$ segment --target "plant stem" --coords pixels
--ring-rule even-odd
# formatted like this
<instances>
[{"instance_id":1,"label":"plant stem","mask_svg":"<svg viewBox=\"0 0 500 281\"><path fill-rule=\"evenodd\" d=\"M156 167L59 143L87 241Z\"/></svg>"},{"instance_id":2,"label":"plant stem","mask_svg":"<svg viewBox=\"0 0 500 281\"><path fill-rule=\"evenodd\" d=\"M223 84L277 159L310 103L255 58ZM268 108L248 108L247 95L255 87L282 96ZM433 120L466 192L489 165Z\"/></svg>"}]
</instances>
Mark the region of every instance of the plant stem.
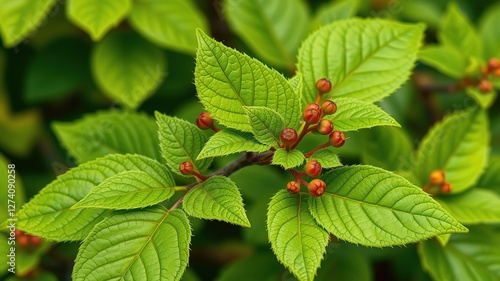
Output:
<instances>
[{"instance_id":1,"label":"plant stem","mask_svg":"<svg viewBox=\"0 0 500 281\"><path fill-rule=\"evenodd\" d=\"M309 152L304 154L305 157L307 158L311 156L312 156L313 153L319 150L327 147L331 145L330 142L326 142L326 143L320 145L315 148Z\"/></svg>"}]
</instances>

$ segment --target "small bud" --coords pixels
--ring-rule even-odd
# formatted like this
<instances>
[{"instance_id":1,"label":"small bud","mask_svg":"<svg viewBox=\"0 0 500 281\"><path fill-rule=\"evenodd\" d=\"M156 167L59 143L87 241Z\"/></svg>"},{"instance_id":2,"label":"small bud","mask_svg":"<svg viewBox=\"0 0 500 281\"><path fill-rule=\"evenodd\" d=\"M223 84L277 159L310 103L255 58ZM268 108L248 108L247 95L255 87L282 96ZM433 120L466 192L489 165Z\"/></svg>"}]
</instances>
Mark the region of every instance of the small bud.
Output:
<instances>
[{"instance_id":1,"label":"small bud","mask_svg":"<svg viewBox=\"0 0 500 281\"><path fill-rule=\"evenodd\" d=\"M285 146L288 146L293 144L297 141L298 137L297 131L292 128L286 128L282 130L280 134L280 138L282 142Z\"/></svg>"},{"instance_id":2,"label":"small bud","mask_svg":"<svg viewBox=\"0 0 500 281\"><path fill-rule=\"evenodd\" d=\"M191 162L187 161L183 162L179 165L179 171L184 175L188 175L192 174L194 170L193 168L193 164Z\"/></svg>"},{"instance_id":3,"label":"small bud","mask_svg":"<svg viewBox=\"0 0 500 281\"><path fill-rule=\"evenodd\" d=\"M433 185L439 185L437 186L444 184L445 180L445 175L443 171L441 170L433 170L430 174L429 178L429 182Z\"/></svg>"},{"instance_id":4,"label":"small bud","mask_svg":"<svg viewBox=\"0 0 500 281\"><path fill-rule=\"evenodd\" d=\"M320 78L316 83L316 89L318 90L319 94L322 94L330 92L332 85L330 81L326 78Z\"/></svg>"},{"instance_id":5,"label":"small bud","mask_svg":"<svg viewBox=\"0 0 500 281\"><path fill-rule=\"evenodd\" d=\"M314 124L318 123L321 117L322 113L321 109L318 104L312 103L307 105L303 113L303 118L306 123L310 124Z\"/></svg>"},{"instance_id":6,"label":"small bud","mask_svg":"<svg viewBox=\"0 0 500 281\"><path fill-rule=\"evenodd\" d=\"M478 85L479 90L483 93L488 93L492 91L493 90L493 86L491 82L488 80L483 79L483 80L480 81Z\"/></svg>"},{"instance_id":7,"label":"small bud","mask_svg":"<svg viewBox=\"0 0 500 281\"><path fill-rule=\"evenodd\" d=\"M196 120L196 123L199 128L203 130L211 129L214 125L214 120L213 120L208 112L201 112L203 113L199 114Z\"/></svg>"},{"instance_id":8,"label":"small bud","mask_svg":"<svg viewBox=\"0 0 500 281\"><path fill-rule=\"evenodd\" d=\"M318 177L321 173L322 172L322 168L321 164L317 161L316 160L312 160L308 162L307 162L304 168L304 171L307 176L314 178Z\"/></svg>"},{"instance_id":9,"label":"small bud","mask_svg":"<svg viewBox=\"0 0 500 281\"><path fill-rule=\"evenodd\" d=\"M296 181L289 181L287 185L287 191L292 194L295 194L299 192L300 190L300 184Z\"/></svg>"},{"instance_id":10,"label":"small bud","mask_svg":"<svg viewBox=\"0 0 500 281\"><path fill-rule=\"evenodd\" d=\"M323 112L325 115L329 115L333 114L337 111L337 107L336 103L330 100L326 100L321 104L321 108Z\"/></svg>"},{"instance_id":11,"label":"small bud","mask_svg":"<svg viewBox=\"0 0 500 281\"><path fill-rule=\"evenodd\" d=\"M333 123L329 120L325 119L323 119L319 122L317 130L320 134L327 135L328 135L333 131L334 127Z\"/></svg>"},{"instance_id":12,"label":"small bud","mask_svg":"<svg viewBox=\"0 0 500 281\"><path fill-rule=\"evenodd\" d=\"M319 179L314 179L309 183L308 188L309 194L315 197L318 197L325 193L326 188L326 186L325 182Z\"/></svg>"},{"instance_id":13,"label":"small bud","mask_svg":"<svg viewBox=\"0 0 500 281\"><path fill-rule=\"evenodd\" d=\"M500 69L500 59L496 58L490 58L488 62L488 68L490 72L494 72L495 70Z\"/></svg>"},{"instance_id":14,"label":"small bud","mask_svg":"<svg viewBox=\"0 0 500 281\"><path fill-rule=\"evenodd\" d=\"M452 190L452 185L450 183L446 182L441 186L441 192L444 194L450 194Z\"/></svg>"},{"instance_id":15,"label":"small bud","mask_svg":"<svg viewBox=\"0 0 500 281\"><path fill-rule=\"evenodd\" d=\"M333 131L330 135L329 137L329 141L332 146L336 147L340 147L344 145L346 139L344 133L339 131Z\"/></svg>"}]
</instances>

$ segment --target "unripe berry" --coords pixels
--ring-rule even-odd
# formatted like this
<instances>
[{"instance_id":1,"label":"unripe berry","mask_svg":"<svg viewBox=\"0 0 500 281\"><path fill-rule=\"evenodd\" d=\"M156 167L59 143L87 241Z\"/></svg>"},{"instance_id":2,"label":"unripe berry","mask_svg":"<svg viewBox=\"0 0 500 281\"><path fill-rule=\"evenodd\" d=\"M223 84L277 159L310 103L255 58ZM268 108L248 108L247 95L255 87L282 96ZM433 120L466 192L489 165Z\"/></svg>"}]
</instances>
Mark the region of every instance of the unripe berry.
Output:
<instances>
[{"instance_id":1,"label":"unripe berry","mask_svg":"<svg viewBox=\"0 0 500 281\"><path fill-rule=\"evenodd\" d=\"M298 139L298 135L296 131L292 128L286 128L282 130L280 134L280 138L283 144L287 146L294 144L297 140Z\"/></svg>"},{"instance_id":2,"label":"unripe berry","mask_svg":"<svg viewBox=\"0 0 500 281\"><path fill-rule=\"evenodd\" d=\"M322 172L322 168L321 164L317 161L316 160L312 160L308 162L307 162L304 168L304 171L307 176L314 178L318 177L321 173Z\"/></svg>"},{"instance_id":3,"label":"unripe berry","mask_svg":"<svg viewBox=\"0 0 500 281\"><path fill-rule=\"evenodd\" d=\"M333 131L334 127L333 123L329 120L325 119L322 119L319 123L317 129L319 133L324 135L328 135Z\"/></svg>"},{"instance_id":4,"label":"unripe berry","mask_svg":"<svg viewBox=\"0 0 500 281\"><path fill-rule=\"evenodd\" d=\"M29 240L30 240L28 236L26 235L22 235L17 237L16 238L16 242L18 246L24 248L28 246L29 244Z\"/></svg>"},{"instance_id":5,"label":"unripe berry","mask_svg":"<svg viewBox=\"0 0 500 281\"><path fill-rule=\"evenodd\" d=\"M330 81L326 78L320 78L316 83L316 88L320 94L322 94L330 92L332 85Z\"/></svg>"},{"instance_id":6,"label":"unripe berry","mask_svg":"<svg viewBox=\"0 0 500 281\"><path fill-rule=\"evenodd\" d=\"M193 165L191 162L187 161L183 162L179 165L179 170L183 175L187 175L192 174L194 170Z\"/></svg>"},{"instance_id":7,"label":"unripe berry","mask_svg":"<svg viewBox=\"0 0 500 281\"><path fill-rule=\"evenodd\" d=\"M329 115L334 114L337 110L337 106L334 101L328 100L326 100L321 104L321 108L323 112L325 115Z\"/></svg>"},{"instance_id":8,"label":"unripe berry","mask_svg":"<svg viewBox=\"0 0 500 281\"><path fill-rule=\"evenodd\" d=\"M336 147L340 147L344 144L346 139L344 133L339 131L334 131L330 134L329 139L329 141L332 146Z\"/></svg>"},{"instance_id":9,"label":"unripe berry","mask_svg":"<svg viewBox=\"0 0 500 281\"><path fill-rule=\"evenodd\" d=\"M318 104L312 103L307 105L303 113L303 118L306 123L311 124L317 124L320 119L322 114L321 109Z\"/></svg>"},{"instance_id":10,"label":"unripe berry","mask_svg":"<svg viewBox=\"0 0 500 281\"><path fill-rule=\"evenodd\" d=\"M429 182L433 185L441 185L444 183L445 179L445 175L443 171L441 170L433 170L430 174L429 178Z\"/></svg>"},{"instance_id":11,"label":"unripe berry","mask_svg":"<svg viewBox=\"0 0 500 281\"><path fill-rule=\"evenodd\" d=\"M491 82L488 80L483 79L483 80L480 81L478 85L479 90L483 93L488 93L492 91L493 90L493 86Z\"/></svg>"},{"instance_id":12,"label":"unripe berry","mask_svg":"<svg viewBox=\"0 0 500 281\"><path fill-rule=\"evenodd\" d=\"M299 192L300 190L300 184L296 181L289 181L287 185L287 191L292 194L295 194Z\"/></svg>"},{"instance_id":13,"label":"unripe berry","mask_svg":"<svg viewBox=\"0 0 500 281\"><path fill-rule=\"evenodd\" d=\"M196 120L196 123L199 128L203 130L206 130L212 128L214 124L214 120L213 120L208 112L201 112L203 113L199 114Z\"/></svg>"},{"instance_id":14,"label":"unripe berry","mask_svg":"<svg viewBox=\"0 0 500 281\"><path fill-rule=\"evenodd\" d=\"M310 195L317 197L321 196L325 192L326 188L326 186L325 182L319 179L315 179L311 181L308 186L308 190Z\"/></svg>"},{"instance_id":15,"label":"unripe berry","mask_svg":"<svg viewBox=\"0 0 500 281\"><path fill-rule=\"evenodd\" d=\"M498 69L500 69L500 59L496 58L490 58L488 62L488 68L490 72L492 72Z\"/></svg>"},{"instance_id":16,"label":"unripe berry","mask_svg":"<svg viewBox=\"0 0 500 281\"><path fill-rule=\"evenodd\" d=\"M38 237L39 236L34 236L30 235L29 238L29 243L34 246L37 246L41 244L42 242L42 238Z\"/></svg>"},{"instance_id":17,"label":"unripe berry","mask_svg":"<svg viewBox=\"0 0 500 281\"><path fill-rule=\"evenodd\" d=\"M452 190L452 185L450 183L446 182L441 186L441 192L444 194L450 194Z\"/></svg>"}]
</instances>

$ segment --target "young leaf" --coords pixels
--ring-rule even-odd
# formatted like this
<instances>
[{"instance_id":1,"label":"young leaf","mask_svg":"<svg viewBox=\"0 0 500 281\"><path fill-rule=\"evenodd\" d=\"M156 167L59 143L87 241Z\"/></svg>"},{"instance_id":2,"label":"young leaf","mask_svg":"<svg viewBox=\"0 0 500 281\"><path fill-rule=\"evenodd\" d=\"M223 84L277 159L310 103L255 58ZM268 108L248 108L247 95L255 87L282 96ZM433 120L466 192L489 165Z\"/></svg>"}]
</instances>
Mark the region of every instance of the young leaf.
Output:
<instances>
[{"instance_id":1,"label":"young leaf","mask_svg":"<svg viewBox=\"0 0 500 281\"><path fill-rule=\"evenodd\" d=\"M466 89L466 93L471 97L478 103L480 107L486 110L493 104L497 97L497 91L493 90L487 93L482 93L478 88L474 87L469 87L467 88Z\"/></svg>"},{"instance_id":2,"label":"young leaf","mask_svg":"<svg viewBox=\"0 0 500 281\"><path fill-rule=\"evenodd\" d=\"M356 98L368 102L378 101L394 92L409 76L414 64L422 39L424 25L413 25L397 23L393 21L374 19L365 20L359 19L349 19L347 20L340 20L321 28L309 36L302 45L299 51L298 71L304 74L304 102L310 102L315 100L317 93L315 86L317 80L324 77L329 78L332 84L332 89L328 96Z\"/></svg>"},{"instance_id":3,"label":"young leaf","mask_svg":"<svg viewBox=\"0 0 500 281\"><path fill-rule=\"evenodd\" d=\"M97 113L85 116L82 119L68 123L64 122L54 122L52 126L56 135L63 146L67 149L71 156L75 158L78 163L86 162L110 154L120 153L121 154L140 154L160 161L161 157L159 149L156 124L152 118L144 114L125 111L103 111Z\"/></svg>"},{"instance_id":4,"label":"young leaf","mask_svg":"<svg viewBox=\"0 0 500 281\"><path fill-rule=\"evenodd\" d=\"M247 113L250 125L252 126L252 131L255 138L261 143L276 147L280 145L280 134L284 127L284 121L281 115L275 111L271 109L264 107L253 106L245 107L244 108Z\"/></svg>"},{"instance_id":5,"label":"young leaf","mask_svg":"<svg viewBox=\"0 0 500 281\"><path fill-rule=\"evenodd\" d=\"M373 166L353 166L336 168L322 177L327 185L327 191L320 197L311 197L309 203L311 214L320 225L339 238L350 242L372 247L384 247L412 243L444 233L461 232L467 232L466 228L449 215L427 194L400 176Z\"/></svg>"},{"instance_id":6,"label":"young leaf","mask_svg":"<svg viewBox=\"0 0 500 281\"><path fill-rule=\"evenodd\" d=\"M179 210L169 211L159 206L155 206L146 209L114 213L97 225L89 234L80 248L76 259L72 277L74 281L85 280L139 280L143 279L152 280L180 280L188 263L189 247L191 236L191 230L188 219L183 211Z\"/></svg>"},{"instance_id":7,"label":"young leaf","mask_svg":"<svg viewBox=\"0 0 500 281\"><path fill-rule=\"evenodd\" d=\"M93 41L98 41L112 28L119 24L128 12L131 6L131 0L69 0L67 6L67 13L68 19L78 26L83 29L89 34Z\"/></svg>"},{"instance_id":8,"label":"young leaf","mask_svg":"<svg viewBox=\"0 0 500 281\"><path fill-rule=\"evenodd\" d=\"M456 49L452 47L445 45L428 45L420 51L418 55L420 60L424 63L435 68L444 74L456 79L462 79L466 74L468 60L463 54Z\"/></svg>"},{"instance_id":9,"label":"young leaf","mask_svg":"<svg viewBox=\"0 0 500 281\"><path fill-rule=\"evenodd\" d=\"M323 5L318 9L315 17L315 21L320 25L324 25L332 23L336 21L349 18L355 15L359 5L358 0L345 0L341 1L331 1Z\"/></svg>"},{"instance_id":10,"label":"young leaf","mask_svg":"<svg viewBox=\"0 0 500 281\"><path fill-rule=\"evenodd\" d=\"M342 166L337 154L339 152L333 147L329 147L317 151L313 153L313 155L308 159L310 160L314 160L318 161L321 165L323 169L325 169Z\"/></svg>"},{"instance_id":11,"label":"young leaf","mask_svg":"<svg viewBox=\"0 0 500 281\"><path fill-rule=\"evenodd\" d=\"M198 155L207 141L207 136L195 125L179 118L168 116L155 111L155 116L157 120L161 151L163 156L171 170L180 175L179 166L182 162L189 161L192 163L197 171L202 172L208 168L212 162L212 158L207 158L196 160Z\"/></svg>"},{"instance_id":12,"label":"young leaf","mask_svg":"<svg viewBox=\"0 0 500 281\"><path fill-rule=\"evenodd\" d=\"M269 145L265 145L257 142L251 134L245 133L240 132L228 129L229 130L222 130L215 134L208 140L203 148L197 157L197 160L210 157L223 156L235 153L242 152L262 152L267 151L270 147Z\"/></svg>"},{"instance_id":13,"label":"young leaf","mask_svg":"<svg viewBox=\"0 0 500 281\"><path fill-rule=\"evenodd\" d=\"M450 240L444 248L435 241L430 240L419 244L418 251L423 268L428 271L434 280L500 280L500 269L497 264L500 264L500 240L497 234L488 229L476 227L471 227L470 233L452 235Z\"/></svg>"},{"instance_id":14,"label":"young leaf","mask_svg":"<svg viewBox=\"0 0 500 281\"><path fill-rule=\"evenodd\" d=\"M362 163L375 166L392 171L405 170L412 171L414 156L413 145L409 137L403 129L391 127L379 127L364 131L362 135L363 136L361 150Z\"/></svg>"},{"instance_id":15,"label":"young leaf","mask_svg":"<svg viewBox=\"0 0 500 281\"><path fill-rule=\"evenodd\" d=\"M262 106L270 108L280 114L284 119L286 127L298 127L302 112L299 96L292 86L282 75L266 66L260 62L221 44L208 37L203 32L198 31L198 47L196 59L195 82L199 97L205 108L209 111L213 118L217 120L226 127L248 132L253 131L243 106Z\"/></svg>"},{"instance_id":16,"label":"young leaf","mask_svg":"<svg viewBox=\"0 0 500 281\"><path fill-rule=\"evenodd\" d=\"M500 222L500 196L489 190L477 188L473 188L460 194L448 196L442 196L435 199L443 206L443 208L446 210L456 219L460 222L466 224L492 223L496 223Z\"/></svg>"},{"instance_id":17,"label":"young leaf","mask_svg":"<svg viewBox=\"0 0 500 281\"><path fill-rule=\"evenodd\" d=\"M204 14L200 12L193 0L171 0L167 1L159 0L147 0L135 2L132 8L130 16L130 24L142 35L149 40L160 46L173 49L191 54L195 52L196 40L195 32L196 28L200 28L204 30L208 30L208 24Z\"/></svg>"},{"instance_id":18,"label":"young leaf","mask_svg":"<svg viewBox=\"0 0 500 281\"><path fill-rule=\"evenodd\" d=\"M296 167L300 165L304 162L305 158L302 152L298 150L294 149L295 150L288 151L282 148L280 148L275 151L272 162L273 165L280 165L285 169L290 169Z\"/></svg>"},{"instance_id":19,"label":"young leaf","mask_svg":"<svg viewBox=\"0 0 500 281\"><path fill-rule=\"evenodd\" d=\"M417 155L415 167L415 173L423 186L428 181L429 175L433 170L438 169L443 170L446 176L446 180L452 184L452 192L457 193L465 190L473 185L480 176L487 161L488 147L490 135L489 130L488 118L485 111L478 109L471 109L466 111L452 114L445 117L444 120L433 127L422 141Z\"/></svg>"},{"instance_id":20,"label":"young leaf","mask_svg":"<svg viewBox=\"0 0 500 281\"><path fill-rule=\"evenodd\" d=\"M110 98L114 99L130 108L135 109L156 90L165 77L166 62L162 51L139 36L133 33L113 33L97 44L92 54L91 63L93 75L98 85Z\"/></svg>"},{"instance_id":21,"label":"young leaf","mask_svg":"<svg viewBox=\"0 0 500 281\"><path fill-rule=\"evenodd\" d=\"M303 79L303 75L300 73L296 73L296 75L289 79L288 80L289 83L295 91L300 98L302 95Z\"/></svg>"},{"instance_id":22,"label":"young leaf","mask_svg":"<svg viewBox=\"0 0 500 281\"><path fill-rule=\"evenodd\" d=\"M279 261L283 264L301 281L312 281L324 255L328 241L328 233L315 222L308 210L307 196L300 194L293 195L282 189L273 197L269 205L267 217L267 226L269 238L272 248Z\"/></svg>"},{"instance_id":23,"label":"young leaf","mask_svg":"<svg viewBox=\"0 0 500 281\"><path fill-rule=\"evenodd\" d=\"M83 208L122 209L128 209L141 208L153 205L163 201L169 198L175 193L174 188L175 183L169 171L159 180L145 172L139 171L126 171L118 174L107 179L93 189L81 200L71 207L72 209Z\"/></svg>"},{"instance_id":24,"label":"young leaf","mask_svg":"<svg viewBox=\"0 0 500 281\"><path fill-rule=\"evenodd\" d=\"M488 163L485 168L485 170L478 182L476 183L476 187L492 190L493 191L500 195L500 156L496 155L491 155Z\"/></svg>"},{"instance_id":25,"label":"young leaf","mask_svg":"<svg viewBox=\"0 0 500 281\"><path fill-rule=\"evenodd\" d=\"M51 9L57 2L56 0L19 0L14 2L8 1L0 1L0 32L2 36L5 47L10 48L20 43L25 38L38 28L38 27L48 15Z\"/></svg>"},{"instance_id":26,"label":"young leaf","mask_svg":"<svg viewBox=\"0 0 500 281\"><path fill-rule=\"evenodd\" d=\"M325 116L325 119L331 120L334 124L336 130L343 131L354 131L365 128L369 128L377 126L395 126L400 127L399 123L394 120L391 116L377 106L373 104L350 98L339 98L334 100L337 105L338 109L336 113L331 115Z\"/></svg>"},{"instance_id":27,"label":"young leaf","mask_svg":"<svg viewBox=\"0 0 500 281\"><path fill-rule=\"evenodd\" d=\"M183 200L183 209L190 215L198 218L207 219L214 219L223 221L246 227L250 227L250 223L247 218L243 204L241 195L236 185L229 178L221 176L214 176L193 188L188 192Z\"/></svg>"},{"instance_id":28,"label":"young leaf","mask_svg":"<svg viewBox=\"0 0 500 281\"><path fill-rule=\"evenodd\" d=\"M83 240L94 226L107 215L109 211L98 209L69 209L76 203L85 197L92 189L111 177L126 171L143 171L153 177L158 181L162 181L169 172L165 166L154 160L140 155L116 155L112 154L83 164L65 173L44 188L17 213L17 228L45 238L57 241L70 241Z\"/></svg>"},{"instance_id":29,"label":"young leaf","mask_svg":"<svg viewBox=\"0 0 500 281\"><path fill-rule=\"evenodd\" d=\"M500 26L500 3L495 3L497 4L493 4L486 9L480 20L479 29L481 39L484 45L484 58L487 59L495 57L500 58L500 51L498 47L500 44L500 29L497 27Z\"/></svg>"},{"instance_id":30,"label":"young leaf","mask_svg":"<svg viewBox=\"0 0 500 281\"><path fill-rule=\"evenodd\" d=\"M454 48L467 58L467 57L474 56L478 58L482 58L482 42L471 23L454 2L450 2L447 10L441 22L438 37L439 41L444 45L449 47Z\"/></svg>"},{"instance_id":31,"label":"young leaf","mask_svg":"<svg viewBox=\"0 0 500 281\"><path fill-rule=\"evenodd\" d=\"M242 1L238 0L228 0L223 2L224 15L225 15L231 28L262 60L279 67L293 68L297 51L301 42L307 35L309 31L309 15L307 7L302 0L277 0L273 1L259 0Z\"/></svg>"}]
</instances>

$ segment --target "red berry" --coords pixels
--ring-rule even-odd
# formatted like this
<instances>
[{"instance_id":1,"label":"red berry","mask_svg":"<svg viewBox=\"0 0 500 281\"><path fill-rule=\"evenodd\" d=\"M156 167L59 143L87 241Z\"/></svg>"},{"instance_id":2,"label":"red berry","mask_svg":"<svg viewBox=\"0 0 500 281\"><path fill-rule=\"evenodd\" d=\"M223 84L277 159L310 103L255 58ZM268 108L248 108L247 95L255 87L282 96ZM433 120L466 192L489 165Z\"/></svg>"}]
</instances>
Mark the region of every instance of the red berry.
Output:
<instances>
[{"instance_id":1,"label":"red berry","mask_svg":"<svg viewBox=\"0 0 500 281\"><path fill-rule=\"evenodd\" d=\"M307 176L314 178L319 176L320 175L322 171L322 167L320 163L319 162L315 160L310 160L312 161L307 162L305 166L304 171L305 172Z\"/></svg>"},{"instance_id":2,"label":"red berry","mask_svg":"<svg viewBox=\"0 0 500 281\"><path fill-rule=\"evenodd\" d=\"M307 105L303 113L303 118L306 123L310 124L314 124L318 123L321 117L322 113L321 109L318 104L312 103Z\"/></svg>"},{"instance_id":3,"label":"red berry","mask_svg":"<svg viewBox=\"0 0 500 281\"><path fill-rule=\"evenodd\" d=\"M316 83L316 88L320 94L323 94L331 91L332 85L330 81L326 78L320 78Z\"/></svg>"},{"instance_id":4,"label":"red berry","mask_svg":"<svg viewBox=\"0 0 500 281\"><path fill-rule=\"evenodd\" d=\"M450 183L446 182L441 186L441 191L443 194L447 194L451 193L452 189L452 185Z\"/></svg>"},{"instance_id":5,"label":"red berry","mask_svg":"<svg viewBox=\"0 0 500 281\"><path fill-rule=\"evenodd\" d=\"M344 133L339 131L334 131L330 134L329 138L330 144L335 147L340 147L344 144L346 139Z\"/></svg>"},{"instance_id":6,"label":"red berry","mask_svg":"<svg viewBox=\"0 0 500 281\"><path fill-rule=\"evenodd\" d=\"M497 77L500 77L500 68L498 69L497 69L493 71L493 75Z\"/></svg>"},{"instance_id":7,"label":"red berry","mask_svg":"<svg viewBox=\"0 0 500 281\"><path fill-rule=\"evenodd\" d=\"M16 229L15 232L14 231L16 237L18 237L24 235L24 232L22 230Z\"/></svg>"},{"instance_id":8,"label":"red berry","mask_svg":"<svg viewBox=\"0 0 500 281\"><path fill-rule=\"evenodd\" d=\"M314 179L309 183L308 188L310 195L317 197L321 196L325 191L326 190L326 186L325 182L319 179Z\"/></svg>"},{"instance_id":9,"label":"red berry","mask_svg":"<svg viewBox=\"0 0 500 281\"><path fill-rule=\"evenodd\" d=\"M490 72L492 72L498 69L500 69L500 59L496 58L490 58L488 62L488 68Z\"/></svg>"},{"instance_id":10,"label":"red berry","mask_svg":"<svg viewBox=\"0 0 500 281\"><path fill-rule=\"evenodd\" d=\"M333 123L329 120L325 119L322 119L319 123L317 129L319 133L324 135L328 135L333 131L334 127Z\"/></svg>"},{"instance_id":11,"label":"red berry","mask_svg":"<svg viewBox=\"0 0 500 281\"><path fill-rule=\"evenodd\" d=\"M493 90L493 86L491 82L488 80L483 79L483 80L480 81L478 85L479 90L483 93L488 93L492 91Z\"/></svg>"},{"instance_id":12,"label":"red berry","mask_svg":"<svg viewBox=\"0 0 500 281\"><path fill-rule=\"evenodd\" d=\"M441 170L434 170L430 173L429 180L432 185L440 185L444 184L445 176L444 172Z\"/></svg>"},{"instance_id":13,"label":"red berry","mask_svg":"<svg viewBox=\"0 0 500 281\"><path fill-rule=\"evenodd\" d=\"M298 139L298 135L296 131L292 128L286 128L282 130L280 134L280 138L283 144L287 145L286 146L294 144L297 140Z\"/></svg>"},{"instance_id":14,"label":"red berry","mask_svg":"<svg viewBox=\"0 0 500 281\"><path fill-rule=\"evenodd\" d=\"M287 191L292 194L295 194L299 192L300 190L300 184L296 181L289 181L287 185Z\"/></svg>"},{"instance_id":15,"label":"red berry","mask_svg":"<svg viewBox=\"0 0 500 281\"><path fill-rule=\"evenodd\" d=\"M208 112L201 112L203 113L199 114L196 120L196 123L199 128L203 130L206 130L212 128L214 125L214 120L213 120Z\"/></svg>"},{"instance_id":16,"label":"red berry","mask_svg":"<svg viewBox=\"0 0 500 281\"><path fill-rule=\"evenodd\" d=\"M17 237L16 238L16 242L19 246L20 247L24 248L28 246L30 238L26 235L22 235Z\"/></svg>"},{"instance_id":17,"label":"red berry","mask_svg":"<svg viewBox=\"0 0 500 281\"><path fill-rule=\"evenodd\" d=\"M39 236L34 236L30 235L29 238L29 244L34 245L32 246L37 246L41 244L42 242L42 238L38 237Z\"/></svg>"},{"instance_id":18,"label":"red berry","mask_svg":"<svg viewBox=\"0 0 500 281\"><path fill-rule=\"evenodd\" d=\"M188 175L193 173L194 168L192 163L188 161L184 161L186 162L182 162L179 166L179 171L184 175Z\"/></svg>"},{"instance_id":19,"label":"red berry","mask_svg":"<svg viewBox=\"0 0 500 281\"><path fill-rule=\"evenodd\" d=\"M321 108L323 112L325 115L329 115L334 114L337 110L337 106L334 101L328 100L326 100L321 104Z\"/></svg>"}]
</instances>

